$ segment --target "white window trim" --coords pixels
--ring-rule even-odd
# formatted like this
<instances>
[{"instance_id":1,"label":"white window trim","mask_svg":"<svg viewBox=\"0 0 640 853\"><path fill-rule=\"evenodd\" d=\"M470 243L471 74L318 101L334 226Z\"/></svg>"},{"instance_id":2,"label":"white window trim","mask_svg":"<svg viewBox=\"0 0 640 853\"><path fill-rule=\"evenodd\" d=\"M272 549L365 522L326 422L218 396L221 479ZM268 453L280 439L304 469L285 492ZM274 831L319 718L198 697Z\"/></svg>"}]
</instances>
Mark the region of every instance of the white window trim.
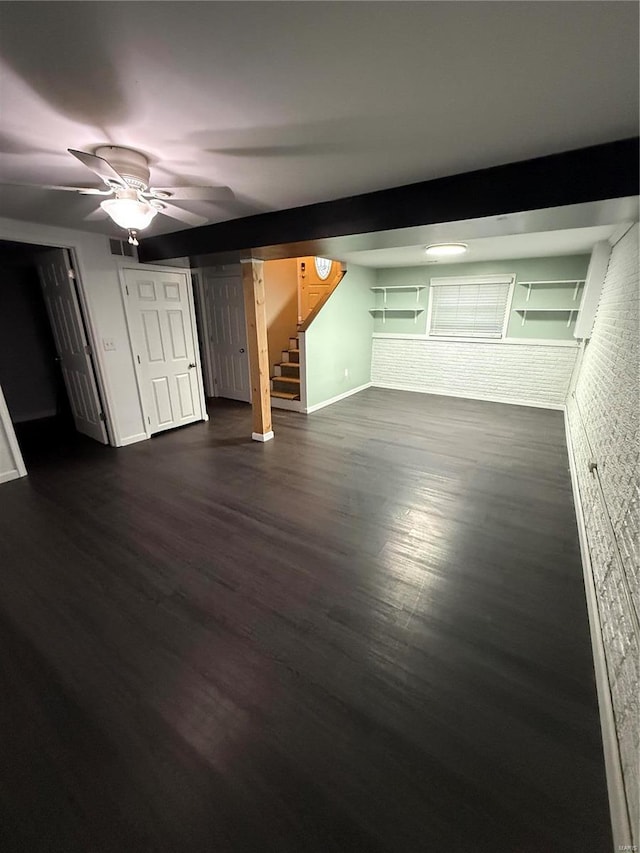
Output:
<instances>
[{"instance_id":1,"label":"white window trim","mask_svg":"<svg viewBox=\"0 0 640 853\"><path fill-rule=\"evenodd\" d=\"M480 284L508 284L509 288L503 325L500 338L492 338L472 337L474 341L502 340L506 338L511 311L516 277L516 273L505 273L497 275L485 275L431 278L429 288L425 338L430 339L443 339L443 336L430 334L432 311L432 288L447 285L454 286ZM449 340L463 340L463 336L451 336Z\"/></svg>"}]
</instances>

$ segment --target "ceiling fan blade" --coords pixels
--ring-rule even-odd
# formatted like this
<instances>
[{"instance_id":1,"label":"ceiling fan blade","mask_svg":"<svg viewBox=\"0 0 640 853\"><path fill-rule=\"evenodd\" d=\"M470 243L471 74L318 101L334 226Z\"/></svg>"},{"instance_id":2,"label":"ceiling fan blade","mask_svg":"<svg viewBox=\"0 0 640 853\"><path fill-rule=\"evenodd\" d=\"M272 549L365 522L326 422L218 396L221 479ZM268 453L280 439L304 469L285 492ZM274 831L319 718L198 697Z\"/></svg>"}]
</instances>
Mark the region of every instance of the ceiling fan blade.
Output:
<instances>
[{"instance_id":1,"label":"ceiling fan blade","mask_svg":"<svg viewBox=\"0 0 640 853\"><path fill-rule=\"evenodd\" d=\"M162 203L162 207L158 207L159 213L163 214L170 217L186 223L193 226L197 226L202 225L209 221L206 217L185 210L176 206L163 201Z\"/></svg>"},{"instance_id":2,"label":"ceiling fan blade","mask_svg":"<svg viewBox=\"0 0 640 853\"><path fill-rule=\"evenodd\" d=\"M113 194L111 189L104 189L84 187L80 187L56 185L43 185L42 188L47 190L64 191L70 191L77 192L84 195L96 195L105 196Z\"/></svg>"},{"instance_id":3,"label":"ceiling fan blade","mask_svg":"<svg viewBox=\"0 0 640 853\"><path fill-rule=\"evenodd\" d=\"M168 194L169 199L182 200L200 200L219 201L234 199L234 194L230 187L226 186L188 186L186 187L154 187L150 188L149 192L153 197L157 194Z\"/></svg>"},{"instance_id":4,"label":"ceiling fan blade","mask_svg":"<svg viewBox=\"0 0 640 853\"><path fill-rule=\"evenodd\" d=\"M127 183L105 159L89 153L70 149L66 150L101 178L105 184L110 185L114 183L126 189L129 188Z\"/></svg>"}]
</instances>

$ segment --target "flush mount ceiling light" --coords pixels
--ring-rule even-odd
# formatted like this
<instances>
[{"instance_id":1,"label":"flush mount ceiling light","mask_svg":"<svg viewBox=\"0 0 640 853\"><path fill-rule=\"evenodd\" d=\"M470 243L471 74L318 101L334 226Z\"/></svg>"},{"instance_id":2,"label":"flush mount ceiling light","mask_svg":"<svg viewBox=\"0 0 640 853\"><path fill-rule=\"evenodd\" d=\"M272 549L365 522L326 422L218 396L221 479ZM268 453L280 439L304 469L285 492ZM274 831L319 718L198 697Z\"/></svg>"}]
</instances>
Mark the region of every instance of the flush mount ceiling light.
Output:
<instances>
[{"instance_id":1,"label":"flush mount ceiling light","mask_svg":"<svg viewBox=\"0 0 640 853\"><path fill-rule=\"evenodd\" d=\"M468 249L467 243L443 243L441 244L433 244L426 247L425 254L429 257L448 257L460 255L466 253Z\"/></svg>"}]
</instances>

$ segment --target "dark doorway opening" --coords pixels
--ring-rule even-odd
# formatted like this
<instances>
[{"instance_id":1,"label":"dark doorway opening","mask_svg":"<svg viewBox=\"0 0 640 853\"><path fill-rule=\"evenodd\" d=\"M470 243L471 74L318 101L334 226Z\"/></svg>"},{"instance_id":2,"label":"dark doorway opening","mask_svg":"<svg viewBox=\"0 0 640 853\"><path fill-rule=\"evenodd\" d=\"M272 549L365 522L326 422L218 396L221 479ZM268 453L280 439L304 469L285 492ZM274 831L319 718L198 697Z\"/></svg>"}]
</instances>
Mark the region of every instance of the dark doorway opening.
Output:
<instances>
[{"instance_id":1,"label":"dark doorway opening","mask_svg":"<svg viewBox=\"0 0 640 853\"><path fill-rule=\"evenodd\" d=\"M51 248L34 244L0 241L0 382L18 441L27 469L46 460L49 456L69 451L80 442L88 440L76 431L71 407L37 270L37 256Z\"/></svg>"}]
</instances>

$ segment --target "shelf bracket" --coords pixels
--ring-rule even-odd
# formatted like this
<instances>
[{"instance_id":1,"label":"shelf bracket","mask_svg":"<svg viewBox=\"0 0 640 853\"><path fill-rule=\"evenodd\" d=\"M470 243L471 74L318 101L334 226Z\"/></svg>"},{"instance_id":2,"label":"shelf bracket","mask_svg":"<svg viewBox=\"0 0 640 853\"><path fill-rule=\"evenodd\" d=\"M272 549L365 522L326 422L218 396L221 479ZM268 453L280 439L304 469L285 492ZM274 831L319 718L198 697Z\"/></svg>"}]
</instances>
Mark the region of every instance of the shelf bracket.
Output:
<instances>
[{"instance_id":1,"label":"shelf bracket","mask_svg":"<svg viewBox=\"0 0 640 853\"><path fill-rule=\"evenodd\" d=\"M573 296L573 297L574 302L577 298L580 282L579 280L575 282L575 286Z\"/></svg>"},{"instance_id":2,"label":"shelf bracket","mask_svg":"<svg viewBox=\"0 0 640 853\"><path fill-rule=\"evenodd\" d=\"M531 293L531 283L528 283L527 288L527 292L526 301L529 302Z\"/></svg>"},{"instance_id":3,"label":"shelf bracket","mask_svg":"<svg viewBox=\"0 0 640 853\"><path fill-rule=\"evenodd\" d=\"M522 313L522 317L521 326L524 326L525 324L527 313L526 308Z\"/></svg>"}]
</instances>

